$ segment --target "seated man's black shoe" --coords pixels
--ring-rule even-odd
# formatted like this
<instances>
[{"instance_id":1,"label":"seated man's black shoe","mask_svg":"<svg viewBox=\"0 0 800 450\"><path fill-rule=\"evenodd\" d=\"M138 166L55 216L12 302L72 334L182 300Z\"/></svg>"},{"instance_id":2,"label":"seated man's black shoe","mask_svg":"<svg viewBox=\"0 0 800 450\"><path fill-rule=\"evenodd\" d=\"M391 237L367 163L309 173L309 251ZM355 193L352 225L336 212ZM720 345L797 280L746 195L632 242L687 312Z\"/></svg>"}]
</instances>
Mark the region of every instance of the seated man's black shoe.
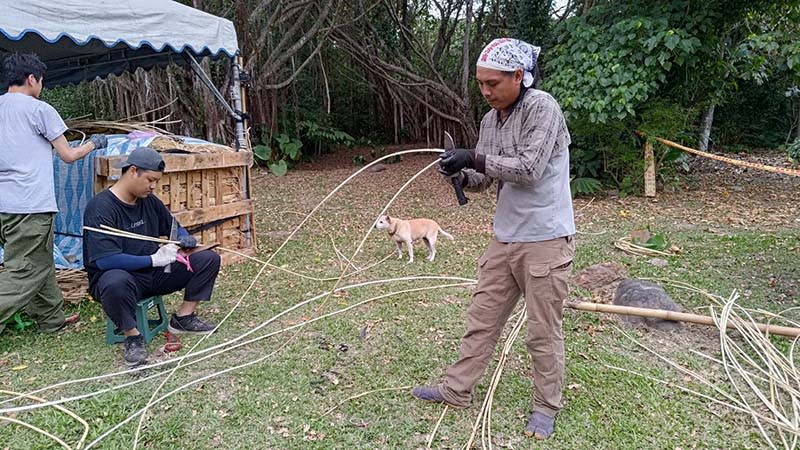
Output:
<instances>
[{"instance_id":1,"label":"seated man's black shoe","mask_svg":"<svg viewBox=\"0 0 800 450\"><path fill-rule=\"evenodd\" d=\"M209 334L214 330L215 326L198 318L196 314L192 313L191 315L178 317L175 313L172 315L167 329L172 333L177 334Z\"/></svg>"}]
</instances>

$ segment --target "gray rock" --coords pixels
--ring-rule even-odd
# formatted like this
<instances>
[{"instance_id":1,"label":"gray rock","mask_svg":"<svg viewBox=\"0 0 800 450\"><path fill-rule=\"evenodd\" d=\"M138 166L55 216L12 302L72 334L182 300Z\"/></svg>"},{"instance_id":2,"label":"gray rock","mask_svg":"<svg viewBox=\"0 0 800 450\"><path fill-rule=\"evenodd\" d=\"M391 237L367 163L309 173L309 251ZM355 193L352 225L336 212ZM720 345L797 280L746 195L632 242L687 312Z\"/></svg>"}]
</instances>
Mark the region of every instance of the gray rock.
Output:
<instances>
[{"instance_id":1,"label":"gray rock","mask_svg":"<svg viewBox=\"0 0 800 450\"><path fill-rule=\"evenodd\" d=\"M616 305L681 312L681 309L660 285L645 281L626 279L619 284L614 297L613 304ZM623 323L630 326L643 326L664 331L676 330L681 328L680 322L626 315L619 315Z\"/></svg>"}]
</instances>

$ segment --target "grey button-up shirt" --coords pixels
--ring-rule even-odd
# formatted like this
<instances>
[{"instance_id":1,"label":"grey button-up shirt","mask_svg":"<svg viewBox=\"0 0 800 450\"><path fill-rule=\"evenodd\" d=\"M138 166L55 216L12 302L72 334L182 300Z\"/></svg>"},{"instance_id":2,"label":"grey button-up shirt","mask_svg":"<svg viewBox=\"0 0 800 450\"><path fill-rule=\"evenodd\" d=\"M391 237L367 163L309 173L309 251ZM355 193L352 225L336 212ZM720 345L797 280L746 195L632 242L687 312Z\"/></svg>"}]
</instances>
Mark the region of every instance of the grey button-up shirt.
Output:
<instances>
[{"instance_id":1,"label":"grey button-up shirt","mask_svg":"<svg viewBox=\"0 0 800 450\"><path fill-rule=\"evenodd\" d=\"M546 92L529 88L513 107L509 116L502 122L499 112L493 109L482 118L476 152L485 155L485 173L479 173L473 170L466 170L467 189L475 191L487 189L495 179L499 180L494 230L497 240L501 242L537 242L575 234L575 227L569 177L569 146L571 140L563 115L557 102Z\"/></svg>"}]
</instances>

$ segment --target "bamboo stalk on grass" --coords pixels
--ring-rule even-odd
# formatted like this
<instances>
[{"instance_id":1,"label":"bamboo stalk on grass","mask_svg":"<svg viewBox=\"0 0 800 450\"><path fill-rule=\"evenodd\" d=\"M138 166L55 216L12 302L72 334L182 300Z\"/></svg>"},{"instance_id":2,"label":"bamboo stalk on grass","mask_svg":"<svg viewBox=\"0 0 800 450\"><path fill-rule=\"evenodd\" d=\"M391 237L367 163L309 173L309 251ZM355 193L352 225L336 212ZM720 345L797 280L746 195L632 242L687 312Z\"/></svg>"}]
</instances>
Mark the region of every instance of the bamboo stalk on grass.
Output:
<instances>
[{"instance_id":1,"label":"bamboo stalk on grass","mask_svg":"<svg viewBox=\"0 0 800 450\"><path fill-rule=\"evenodd\" d=\"M640 316L715 326L719 328L723 352L723 366L730 382L740 399L745 399L745 392L751 392L770 413L771 417L758 413L746 402L737 402L733 396L725 394L726 401L717 403L750 414L758 424L759 430L772 448L777 448L768 435L762 423L777 427L782 443L787 443L784 433L793 433L796 439L800 436L798 426L800 422L800 373L796 370L793 358L787 359L772 344L764 333L795 337L789 355L793 354L794 346L800 339L800 328L796 328L755 322L747 313L745 319L732 314L733 304L736 298L735 294L718 317L659 310L582 302L566 302L565 306L578 310ZM495 390L500 379L507 354L524 321L524 313L510 332L494 374L488 391L465 448L470 449L480 427L481 430L481 447L491 449L491 409ZM749 343L751 348L759 351L759 360L768 368L764 369L727 334L728 329L736 330ZM721 389L694 372L682 369L686 373L722 394ZM741 358L762 374L757 375L744 368L737 358ZM754 379L767 383L769 387L768 393L761 392ZM745 382L748 391L737 385L733 371ZM795 406L790 416L785 412L783 403ZM788 394L792 399L782 401L778 391ZM795 445L784 445L785 448L795 448ZM696 392L685 388L686 392Z\"/></svg>"},{"instance_id":2,"label":"bamboo stalk on grass","mask_svg":"<svg viewBox=\"0 0 800 450\"><path fill-rule=\"evenodd\" d=\"M634 244L629 236L621 238L614 242L614 246L622 251L639 256L675 256L674 254L648 248L640 245Z\"/></svg>"},{"instance_id":3,"label":"bamboo stalk on grass","mask_svg":"<svg viewBox=\"0 0 800 450\"><path fill-rule=\"evenodd\" d=\"M214 247L219 250L231 253L269 267L273 269L281 271L306 279L317 281L335 281L352 276L365 271L389 259L393 255L393 251L377 262L351 272L347 273L342 277L317 278L296 272L270 263L235 250L219 246ZM85 226L83 228L90 231L108 235L165 244L180 244L179 241L165 239L142 235L117 229L106 225L101 225L101 229Z\"/></svg>"},{"instance_id":4,"label":"bamboo stalk on grass","mask_svg":"<svg viewBox=\"0 0 800 450\"><path fill-rule=\"evenodd\" d=\"M24 395L30 395L68 385L102 380L116 376L150 369L187 360L192 356L204 356L191 361L184 365L184 368L208 359L214 358L233 349L241 347L281 334L304 327L315 322L341 314L384 298L406 293L465 286L475 284L474 279L462 282L409 289L391 292L367 299L324 315L283 328L234 345L229 345L243 338L242 336L209 348L203 349L191 355L187 354L174 359L135 368L120 372L64 382L49 386ZM97 396L98 395L134 385L155 378L166 375L169 371L164 371L149 376L137 379L115 387L107 388L91 393L35 404L14 407L0 408L0 414L7 414L33 410ZM273 322L290 311L320 298L328 293L324 293L292 307L275 316L244 335L251 334L269 323ZM380 281L387 280L377 280L339 288L344 290L376 284ZM419 277L403 277L400 281L412 280ZM0 401L1 404L21 397ZM220 350L213 353L205 354L215 350Z\"/></svg>"},{"instance_id":5,"label":"bamboo stalk on grass","mask_svg":"<svg viewBox=\"0 0 800 450\"><path fill-rule=\"evenodd\" d=\"M19 425L30 429L35 432L40 434L54 441L64 448L68 450L74 450L71 446L58 437L44 430L29 423L15 418L9 417L0 416L0 421L3 421Z\"/></svg>"},{"instance_id":6,"label":"bamboo stalk on grass","mask_svg":"<svg viewBox=\"0 0 800 450\"><path fill-rule=\"evenodd\" d=\"M652 318L714 326L718 325L717 321L711 316L654 309L615 305L600 304L589 302L573 301L564 302L568 308L584 311L598 312ZM760 332L771 334L797 338L800 337L800 328L795 328L770 324L756 323L755 326ZM736 328L739 323L735 320L726 321L726 328Z\"/></svg>"},{"instance_id":7,"label":"bamboo stalk on grass","mask_svg":"<svg viewBox=\"0 0 800 450\"><path fill-rule=\"evenodd\" d=\"M491 433L492 408L495 392L499 384L504 368L513 345L527 319L527 314L523 306L522 310L519 314L517 321L510 332L507 338L501 354L501 357L489 388L487 399L486 409L484 413L483 426L481 436L482 448L486 448L484 442L484 438L488 443L488 449L492 450Z\"/></svg>"},{"instance_id":8,"label":"bamboo stalk on grass","mask_svg":"<svg viewBox=\"0 0 800 450\"><path fill-rule=\"evenodd\" d=\"M735 292L721 305L719 312L712 308L712 316L719 330L721 360L699 354L712 362L717 363L727 379L727 384L709 380L700 374L660 354L621 330L622 334L675 369L697 381L724 400L673 383L640 374L636 375L678 388L683 391L748 415L753 419L762 437L770 449L795 449L800 439L800 375L794 361L794 349L799 339L793 339L788 351L780 351L760 328L749 311L735 304L738 296ZM709 295L714 303L719 303L717 296ZM794 321L779 317L796 326ZM735 334L728 332L733 327ZM616 370L626 370L612 366Z\"/></svg>"},{"instance_id":9,"label":"bamboo stalk on grass","mask_svg":"<svg viewBox=\"0 0 800 450\"><path fill-rule=\"evenodd\" d=\"M479 429L481 429L481 438L482 448L486 448L486 440L488 435L489 447L491 450L491 409L496 389L499 384L504 367L512 346L527 318L527 315L524 309L515 315L516 321L513 326L507 337L497 365L494 370L488 390L471 431L469 438L464 447L465 450L470 450L477 434Z\"/></svg>"},{"instance_id":10,"label":"bamboo stalk on grass","mask_svg":"<svg viewBox=\"0 0 800 450\"><path fill-rule=\"evenodd\" d=\"M268 355L236 366L227 368L221 371L215 372L185 384L171 391L155 400L151 399L146 406L135 412L103 434L85 448L87 450L97 444L115 430L123 426L138 416L144 417L144 414L149 408L172 395L195 384L220 375L259 363L270 357L288 343L286 340L279 348L279 349ZM455 283L429 287L410 289L385 294L362 301L336 311L322 315L310 320L296 324L260 337L253 340L259 340L306 326L317 321L341 314L379 299L410 292L464 286L473 283ZM246 343L242 343L238 345L243 345Z\"/></svg>"},{"instance_id":11,"label":"bamboo stalk on grass","mask_svg":"<svg viewBox=\"0 0 800 450\"><path fill-rule=\"evenodd\" d=\"M26 427L55 441L60 445L68 449L73 449L66 442L43 430L29 423L10 417L0 416L0 421L5 421ZM68 415L80 423L84 429L78 444L74 447L77 449L81 448L89 432L89 426L87 421L72 411L60 405L54 405L56 409ZM42 403L46 402L47 400L32 395L6 390L0 390L0 394L13 395L17 398L27 398Z\"/></svg>"},{"instance_id":12,"label":"bamboo stalk on grass","mask_svg":"<svg viewBox=\"0 0 800 450\"><path fill-rule=\"evenodd\" d=\"M434 440L439 427L441 424L448 410L449 406L445 405L440 416L435 425L430 435L426 445L426 450L431 450L432 446Z\"/></svg>"},{"instance_id":13,"label":"bamboo stalk on grass","mask_svg":"<svg viewBox=\"0 0 800 450\"><path fill-rule=\"evenodd\" d=\"M27 394L31 395L76 384L84 384L153 369L172 364L221 349L223 350L206 356L196 361L218 356L229 350L247 345L286 331L280 331L241 342L241 340L289 313L299 308L315 301L332 292L328 291L292 306L243 334L223 343L201 350L193 354L188 354L151 364L121 371L90 377L65 381L41 388ZM410 276L388 279L367 281L337 288L334 292L342 292L367 286L392 282L398 282L426 280L437 280L460 281L459 283L400 291L382 295L346 308L337 313L341 313L371 301L397 294L444 287L463 286L476 284L476 280L458 277L422 276ZM25 411L92 397L97 395L133 385L163 375L163 372L144 378L139 378L134 381L117 387L104 389L95 393L87 394L66 398L39 405L28 405L20 407L0 408L0 414L4 414ZM8 402L17 399L8 399L0 401L0 405ZM312 319L301 324L312 323L318 319Z\"/></svg>"},{"instance_id":14,"label":"bamboo stalk on grass","mask_svg":"<svg viewBox=\"0 0 800 450\"><path fill-rule=\"evenodd\" d=\"M405 390L409 389L413 386L405 386L388 388L384 388L372 390L355 395L347 398L338 403L334 406L321 415L322 418L330 414L341 406L349 401L357 399L373 393L390 391Z\"/></svg>"}]
</instances>

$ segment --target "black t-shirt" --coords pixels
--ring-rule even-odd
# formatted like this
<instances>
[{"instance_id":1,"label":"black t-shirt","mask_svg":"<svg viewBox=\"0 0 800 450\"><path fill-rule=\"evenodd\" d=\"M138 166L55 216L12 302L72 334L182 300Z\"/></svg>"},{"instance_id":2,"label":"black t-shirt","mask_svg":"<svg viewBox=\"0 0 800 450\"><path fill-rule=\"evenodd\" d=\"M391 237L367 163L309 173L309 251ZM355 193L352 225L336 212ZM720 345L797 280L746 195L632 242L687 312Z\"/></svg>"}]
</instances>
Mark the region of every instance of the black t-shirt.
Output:
<instances>
[{"instance_id":1,"label":"black t-shirt","mask_svg":"<svg viewBox=\"0 0 800 450\"><path fill-rule=\"evenodd\" d=\"M120 230L153 237L169 236L172 224L172 215L163 203L155 196L151 194L143 199L137 199L136 204L132 205L123 202L107 189L92 198L87 205L84 215L84 225L96 228L106 225ZM84 230L83 251L84 265L87 271L90 284L94 284L101 271L95 264L97 260L120 253L142 256L153 255L159 248L158 243L135 239L119 237L87 230Z\"/></svg>"}]
</instances>

